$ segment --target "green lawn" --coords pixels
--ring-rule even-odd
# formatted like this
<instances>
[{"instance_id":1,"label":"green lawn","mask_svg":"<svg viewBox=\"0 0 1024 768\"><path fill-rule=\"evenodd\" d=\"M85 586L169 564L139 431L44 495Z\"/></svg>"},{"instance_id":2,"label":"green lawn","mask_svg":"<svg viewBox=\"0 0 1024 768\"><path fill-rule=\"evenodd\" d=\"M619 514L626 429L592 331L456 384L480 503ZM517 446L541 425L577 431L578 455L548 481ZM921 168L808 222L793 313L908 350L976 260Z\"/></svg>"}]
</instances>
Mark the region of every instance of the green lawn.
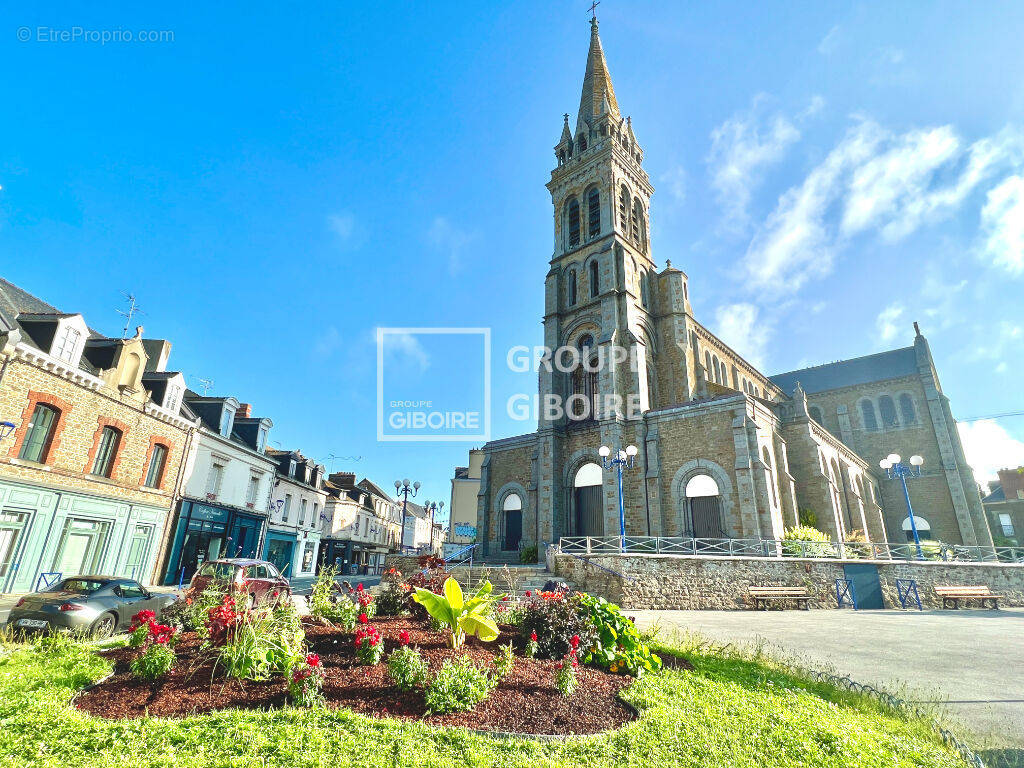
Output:
<instances>
[{"instance_id":1,"label":"green lawn","mask_svg":"<svg viewBox=\"0 0 1024 768\"><path fill-rule=\"evenodd\" d=\"M52 647L0 645L0 765L20 766L149 768L153 766L420 766L668 766L885 766L963 766L931 736L925 724L882 711L872 700L803 680L762 663L722 657L697 649L686 654L697 667L695 672L667 671L643 678L626 691L626 698L643 712L641 719L613 734L552 743L494 740L454 729L438 730L420 724L371 719L337 710L248 712L233 711L178 720L103 721L69 708L68 701L77 689L109 671L107 663L82 647L59 642Z\"/></svg>"}]
</instances>

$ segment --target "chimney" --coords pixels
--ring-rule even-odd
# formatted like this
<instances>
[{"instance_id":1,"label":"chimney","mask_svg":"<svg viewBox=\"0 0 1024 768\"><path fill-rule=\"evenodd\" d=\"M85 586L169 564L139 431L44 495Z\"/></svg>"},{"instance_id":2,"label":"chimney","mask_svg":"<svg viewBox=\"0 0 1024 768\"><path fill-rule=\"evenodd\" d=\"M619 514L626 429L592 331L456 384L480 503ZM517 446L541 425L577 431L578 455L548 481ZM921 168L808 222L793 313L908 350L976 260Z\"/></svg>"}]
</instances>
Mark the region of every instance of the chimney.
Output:
<instances>
[{"instance_id":1,"label":"chimney","mask_svg":"<svg viewBox=\"0 0 1024 768\"><path fill-rule=\"evenodd\" d=\"M245 403L241 403L236 413L236 417L246 419L251 418L251 404Z\"/></svg>"},{"instance_id":2,"label":"chimney","mask_svg":"<svg viewBox=\"0 0 1024 768\"><path fill-rule=\"evenodd\" d=\"M328 479L334 485L343 489L351 489L355 487L355 474L348 472L337 472L330 475Z\"/></svg>"}]
</instances>

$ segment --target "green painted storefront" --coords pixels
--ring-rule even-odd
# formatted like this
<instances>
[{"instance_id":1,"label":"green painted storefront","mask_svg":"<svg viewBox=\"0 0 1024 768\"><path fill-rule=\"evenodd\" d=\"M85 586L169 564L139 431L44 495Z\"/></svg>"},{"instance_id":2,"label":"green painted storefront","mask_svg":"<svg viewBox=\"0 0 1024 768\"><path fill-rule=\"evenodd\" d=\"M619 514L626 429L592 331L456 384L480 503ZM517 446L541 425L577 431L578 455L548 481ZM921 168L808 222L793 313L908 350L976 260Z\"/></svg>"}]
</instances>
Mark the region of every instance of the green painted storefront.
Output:
<instances>
[{"instance_id":1,"label":"green painted storefront","mask_svg":"<svg viewBox=\"0 0 1024 768\"><path fill-rule=\"evenodd\" d=\"M167 509L130 503L122 500L0 479L0 593L32 591L37 585L41 574L60 574L68 576L88 573L130 577L149 584L167 514Z\"/></svg>"}]
</instances>

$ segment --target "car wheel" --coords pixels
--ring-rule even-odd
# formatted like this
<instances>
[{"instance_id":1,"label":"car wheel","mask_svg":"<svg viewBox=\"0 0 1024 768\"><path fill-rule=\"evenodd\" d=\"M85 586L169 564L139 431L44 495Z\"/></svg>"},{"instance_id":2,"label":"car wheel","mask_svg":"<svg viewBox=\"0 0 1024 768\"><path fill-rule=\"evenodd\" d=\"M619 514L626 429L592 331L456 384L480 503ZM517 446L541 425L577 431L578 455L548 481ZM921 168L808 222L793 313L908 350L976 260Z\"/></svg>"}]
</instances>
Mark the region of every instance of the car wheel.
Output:
<instances>
[{"instance_id":1,"label":"car wheel","mask_svg":"<svg viewBox=\"0 0 1024 768\"><path fill-rule=\"evenodd\" d=\"M113 633L116 626L116 617L112 614L108 613L102 615L94 622L90 628L90 635L93 639L100 640L110 637Z\"/></svg>"}]
</instances>

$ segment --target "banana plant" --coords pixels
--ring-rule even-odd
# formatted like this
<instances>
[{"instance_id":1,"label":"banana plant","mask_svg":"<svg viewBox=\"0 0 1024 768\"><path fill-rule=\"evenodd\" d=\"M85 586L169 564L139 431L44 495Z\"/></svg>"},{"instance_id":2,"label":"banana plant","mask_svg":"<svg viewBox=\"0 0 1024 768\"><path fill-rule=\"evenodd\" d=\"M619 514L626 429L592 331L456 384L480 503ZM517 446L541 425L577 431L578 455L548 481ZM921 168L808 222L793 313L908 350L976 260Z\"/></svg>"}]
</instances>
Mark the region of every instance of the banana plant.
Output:
<instances>
[{"instance_id":1,"label":"banana plant","mask_svg":"<svg viewBox=\"0 0 1024 768\"><path fill-rule=\"evenodd\" d=\"M440 595L424 588L416 588L413 599L425 608L430 615L449 629L449 645L453 648L460 648L468 635L476 635L481 641L488 642L494 641L500 634L496 623L490 614L494 603L501 599L501 595L491 596L492 586L489 581L485 581L471 598L465 600L461 587L455 579L449 577L445 582L443 588L444 594Z\"/></svg>"}]
</instances>

